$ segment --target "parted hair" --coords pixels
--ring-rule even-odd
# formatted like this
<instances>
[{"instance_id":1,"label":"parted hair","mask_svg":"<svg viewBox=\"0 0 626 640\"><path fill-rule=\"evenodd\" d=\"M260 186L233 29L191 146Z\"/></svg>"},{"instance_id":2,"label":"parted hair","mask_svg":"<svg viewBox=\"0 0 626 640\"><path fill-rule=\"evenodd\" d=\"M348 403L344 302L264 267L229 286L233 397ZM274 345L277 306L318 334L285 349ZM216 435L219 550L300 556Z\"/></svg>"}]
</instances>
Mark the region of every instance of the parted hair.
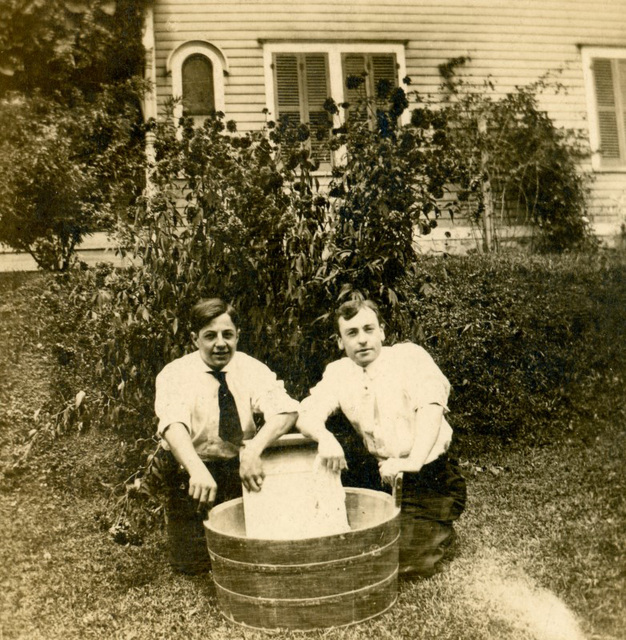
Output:
<instances>
[{"instance_id":1,"label":"parted hair","mask_svg":"<svg viewBox=\"0 0 626 640\"><path fill-rule=\"evenodd\" d=\"M336 309L334 318L335 322L335 328L339 334L339 319L349 320L355 316L361 309L366 308L374 311L379 322L382 326L382 321L379 309L374 301L367 299L354 299L343 303Z\"/></svg>"},{"instance_id":2,"label":"parted hair","mask_svg":"<svg viewBox=\"0 0 626 640\"><path fill-rule=\"evenodd\" d=\"M190 329L192 332L199 333L201 329L210 323L217 317L225 313L229 315L234 325L238 328L239 324L238 314L234 307L219 298L212 298L208 299L201 299L193 306L190 312Z\"/></svg>"}]
</instances>

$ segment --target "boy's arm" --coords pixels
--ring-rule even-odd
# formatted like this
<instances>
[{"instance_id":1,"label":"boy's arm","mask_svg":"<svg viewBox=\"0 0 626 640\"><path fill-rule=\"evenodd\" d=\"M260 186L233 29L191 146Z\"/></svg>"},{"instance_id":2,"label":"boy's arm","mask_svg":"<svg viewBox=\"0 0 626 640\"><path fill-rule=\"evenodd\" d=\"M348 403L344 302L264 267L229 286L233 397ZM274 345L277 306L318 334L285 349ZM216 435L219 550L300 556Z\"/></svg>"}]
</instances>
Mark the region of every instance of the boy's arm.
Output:
<instances>
[{"instance_id":1,"label":"boy's arm","mask_svg":"<svg viewBox=\"0 0 626 640\"><path fill-rule=\"evenodd\" d=\"M198 510L212 505L216 497L217 485L214 479L196 452L187 426L190 422L190 416L188 407L185 401L185 380L173 366L169 365L156 377L155 411L159 419L158 432L159 436L165 440L176 460L183 466L190 476L189 483L189 494L198 504Z\"/></svg>"},{"instance_id":2,"label":"boy's arm","mask_svg":"<svg viewBox=\"0 0 626 640\"><path fill-rule=\"evenodd\" d=\"M302 434L311 438L318 443L318 453L321 463L329 469L337 472L347 468L347 465L343 449L333 434L326 429L324 421L317 420L305 414L304 420L301 412L296 426Z\"/></svg>"},{"instance_id":3,"label":"boy's arm","mask_svg":"<svg viewBox=\"0 0 626 640\"><path fill-rule=\"evenodd\" d=\"M261 459L262 452L278 438L289 431L297 421L298 413L294 412L277 414L269 417L263 426L252 439L244 442L239 454L240 462L240 476L246 489L250 491L260 491L265 476Z\"/></svg>"},{"instance_id":4,"label":"boy's arm","mask_svg":"<svg viewBox=\"0 0 626 640\"><path fill-rule=\"evenodd\" d=\"M244 441L239 452L240 467L239 472L244 487L249 491L260 491L265 477L261 456L266 448L281 436L289 431L294 425L298 416L299 403L288 395L285 389L284 384L269 367L255 359L247 357L248 374L252 380L252 389L251 402L253 411L262 415L264 419L264 424L251 439Z\"/></svg>"},{"instance_id":5,"label":"boy's arm","mask_svg":"<svg viewBox=\"0 0 626 640\"><path fill-rule=\"evenodd\" d=\"M321 463L331 470L338 471L347 468L344 451L333 434L325 428L327 418L340 406L336 394L336 386L328 374L328 369L319 383L311 389L310 395L301 402L299 415L296 427L300 432L318 442L318 453Z\"/></svg>"},{"instance_id":6,"label":"boy's arm","mask_svg":"<svg viewBox=\"0 0 626 640\"><path fill-rule=\"evenodd\" d=\"M439 404L429 404L419 409L416 414L415 419L416 436L411 450L407 458L389 458L379 463L380 477L391 485L399 472L419 472L422 468L437 441L442 423L444 408Z\"/></svg>"},{"instance_id":7,"label":"boy's arm","mask_svg":"<svg viewBox=\"0 0 626 640\"><path fill-rule=\"evenodd\" d=\"M326 427L326 421L330 415L340 405L333 401L333 396L329 393L324 393L324 386L321 382L311 390L311 395L300 403L300 413L296 427L301 433L317 442L317 453L322 464L332 471L340 471L348 467L343 449L335 437Z\"/></svg>"},{"instance_id":8,"label":"boy's arm","mask_svg":"<svg viewBox=\"0 0 626 640\"><path fill-rule=\"evenodd\" d=\"M418 467L414 470L420 471L436 443L440 432L444 411L444 407L438 404L432 403L421 408L417 411L415 420L416 426L416 435L413 446L407 460L412 467Z\"/></svg>"},{"instance_id":9,"label":"boy's arm","mask_svg":"<svg viewBox=\"0 0 626 640\"><path fill-rule=\"evenodd\" d=\"M198 504L198 510L206 506L211 506L215 501L217 489L217 485L214 479L196 452L189 433L187 429L183 423L178 422L170 424L164 431L162 436L168 444L175 458L185 469L189 474L189 494Z\"/></svg>"}]
</instances>

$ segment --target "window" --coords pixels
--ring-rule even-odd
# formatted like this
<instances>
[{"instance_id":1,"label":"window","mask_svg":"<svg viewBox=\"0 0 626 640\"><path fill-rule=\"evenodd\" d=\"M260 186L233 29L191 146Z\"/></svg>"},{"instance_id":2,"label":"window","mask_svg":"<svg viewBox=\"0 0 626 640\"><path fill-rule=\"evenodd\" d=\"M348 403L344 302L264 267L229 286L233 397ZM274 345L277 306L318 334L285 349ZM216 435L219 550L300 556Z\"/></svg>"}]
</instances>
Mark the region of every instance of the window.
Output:
<instances>
[{"instance_id":1,"label":"window","mask_svg":"<svg viewBox=\"0 0 626 640\"><path fill-rule=\"evenodd\" d=\"M626 50L592 48L583 50L583 57L588 97L590 132L594 168L604 170L626 170Z\"/></svg>"},{"instance_id":2,"label":"window","mask_svg":"<svg viewBox=\"0 0 626 640\"><path fill-rule=\"evenodd\" d=\"M182 67L182 85L183 115L200 116L206 116L215 111L215 104L213 74L213 66L211 62L204 54L193 54L184 60Z\"/></svg>"},{"instance_id":3,"label":"window","mask_svg":"<svg viewBox=\"0 0 626 640\"><path fill-rule=\"evenodd\" d=\"M214 111L225 111L224 92L224 77L227 73L227 64L225 56L216 46L204 41L191 41L181 45L172 52L167 60L166 67L172 78L172 97L183 99L176 107L174 115L176 119L183 115L194 117L199 123Z\"/></svg>"},{"instance_id":4,"label":"window","mask_svg":"<svg viewBox=\"0 0 626 640\"><path fill-rule=\"evenodd\" d=\"M332 123L331 116L322 108L326 99L332 97L336 103L356 102L360 96L372 97L376 95L376 88L380 80L387 80L393 86L398 86L398 79L405 76L404 46L400 44L362 43L276 43L266 42L264 46L267 107L271 119L285 118L294 123L308 123L313 130L311 146L314 155L322 162L328 162L330 158L320 157L318 149L322 146L315 134L331 124L338 127L340 121L337 115ZM346 81L349 76L359 76L366 73L364 84L358 89L353 89Z\"/></svg>"}]
</instances>

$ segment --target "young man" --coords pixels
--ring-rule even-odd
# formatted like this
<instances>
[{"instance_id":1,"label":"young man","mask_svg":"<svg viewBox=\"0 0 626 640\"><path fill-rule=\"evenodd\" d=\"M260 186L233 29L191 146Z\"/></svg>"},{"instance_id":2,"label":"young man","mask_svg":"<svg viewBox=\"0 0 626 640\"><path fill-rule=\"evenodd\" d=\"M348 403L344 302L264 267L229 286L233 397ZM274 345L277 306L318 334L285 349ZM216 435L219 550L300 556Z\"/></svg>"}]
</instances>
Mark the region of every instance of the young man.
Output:
<instances>
[{"instance_id":1,"label":"young man","mask_svg":"<svg viewBox=\"0 0 626 640\"><path fill-rule=\"evenodd\" d=\"M428 576L435 572L439 562L454 539L453 521L459 517L465 506L466 486L456 463L446 456L453 432L444 417L450 384L424 349L412 343L397 344L391 347L383 347L384 333L377 306L369 299L345 302L335 313L339 347L348 356L328 365L321 380L301 404L297 428L318 442L320 458L330 469L344 470L344 484L380 490L393 483L398 473L403 472L400 553L400 574ZM329 417L340 410L359 437L341 436L344 447L326 427Z\"/></svg>"},{"instance_id":2,"label":"young man","mask_svg":"<svg viewBox=\"0 0 626 640\"><path fill-rule=\"evenodd\" d=\"M159 419L158 432L165 448L173 455L166 484L169 488L166 503L170 549L170 562L177 570L193 573L205 570L210 566L202 522L208 507L242 495L241 482L251 491L261 491L264 475L260 457L264 449L293 426L297 418L298 403L287 395L283 384L269 368L257 360L237 350L239 335L237 316L234 308L217 298L199 301L191 310L191 339L197 350L168 364L157 376L155 410ZM263 426L257 431L255 419L263 418Z\"/></svg>"}]
</instances>

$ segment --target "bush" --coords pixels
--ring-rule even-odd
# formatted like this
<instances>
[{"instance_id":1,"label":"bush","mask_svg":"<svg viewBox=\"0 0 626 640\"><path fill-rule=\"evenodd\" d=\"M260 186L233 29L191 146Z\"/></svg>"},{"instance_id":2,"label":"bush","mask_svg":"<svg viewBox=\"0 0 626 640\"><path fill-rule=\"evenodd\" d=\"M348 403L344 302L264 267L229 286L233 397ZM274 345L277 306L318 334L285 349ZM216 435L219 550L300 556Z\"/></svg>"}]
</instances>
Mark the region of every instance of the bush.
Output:
<instances>
[{"instance_id":1,"label":"bush","mask_svg":"<svg viewBox=\"0 0 626 640\"><path fill-rule=\"evenodd\" d=\"M413 296L409 303L414 316L403 329L403 336L425 346L451 381L450 419L463 444L464 456L481 448L483 443L540 442L569 435L575 419L593 420L588 407L602 405L597 399L624 382L626 363L619 338L623 333L621 310L626 300L624 261L599 256L592 259L573 256L557 258L467 256L425 259L413 281ZM124 290L132 297L132 272L118 272L105 265L94 271L77 272L56 282L44 296L48 310L39 313L54 320L46 325L54 332L55 352L76 354L68 365L61 362L54 383L65 403L83 388L89 392L90 423L99 424L111 419L110 409L117 408L113 426L138 440L153 435L153 382L144 372L146 387L133 403L126 396L134 382L117 387L101 376L102 335L122 320L110 305L106 313L97 309L107 308L107 301ZM134 344L132 365L157 372L168 356L153 347L163 339L151 340L137 320L137 333L127 337ZM326 362L340 355L327 330ZM312 370L296 373L313 385L319 374ZM287 345L280 356L285 363L296 357ZM607 416L619 408L605 405ZM181 348L185 347L186 335L179 337ZM303 398L305 388L295 395Z\"/></svg>"},{"instance_id":2,"label":"bush","mask_svg":"<svg viewBox=\"0 0 626 640\"><path fill-rule=\"evenodd\" d=\"M415 303L419 322L414 334L433 355L452 383L451 421L467 445L477 449L481 443L544 442L571 435L572 420L595 420L588 407L598 406L598 398L622 384L626 373L626 363L618 336L623 334L619 310L626 300L623 261L604 257L532 258L521 256L496 258L470 256L430 261ZM606 406L607 416L618 408Z\"/></svg>"},{"instance_id":3,"label":"bush","mask_svg":"<svg viewBox=\"0 0 626 640\"><path fill-rule=\"evenodd\" d=\"M562 439L594 437L592 425L600 418L611 419L622 410L618 403L626 377L621 310L626 303L626 264L613 259L568 256L559 258L484 256L424 259L411 281L412 294L407 303L411 318L397 332L397 339L410 339L426 347L452 383L449 419L455 431L454 453L465 458L506 446L554 442ZM46 344L51 367L51 402L42 407L39 423L50 420L50 431L59 435L71 429L113 428L121 442L111 480L120 482L122 518L144 518L134 499L156 494L155 481L159 474L158 458L145 455L154 453L156 421L153 413L154 376L172 354L163 347L173 348L172 325L146 321L145 311L131 301L141 299L135 270L118 271L103 265L94 270L78 271L54 278L49 276L29 287L24 296L33 315L29 333ZM283 341L273 353L296 398L306 395L305 387L293 392L295 382L315 383L322 372L314 369L298 370L290 379L289 365L302 355ZM320 367L340 355L330 336L331 327L315 328L317 340L325 343L323 359L318 353ZM181 351L188 346L187 332L179 331L175 343ZM103 356L126 353L127 358L103 364ZM112 302L126 296L129 305L123 313ZM288 318L277 317L277 327L289 330ZM112 336L125 340L113 351ZM264 353L272 351L272 345L264 345ZM253 356L259 353L246 347Z\"/></svg>"},{"instance_id":4,"label":"bush","mask_svg":"<svg viewBox=\"0 0 626 640\"><path fill-rule=\"evenodd\" d=\"M69 104L61 104L41 96L30 98L15 96L0 101L0 169L4 178L3 189L0 195L0 241L16 250L30 253L41 268L56 271L66 271L75 259L75 248L85 235L95 230L112 228L114 219L132 202L143 182L143 138L136 101L138 86L130 83L122 86L111 87L100 93L96 102L86 100L76 93Z\"/></svg>"},{"instance_id":5,"label":"bush","mask_svg":"<svg viewBox=\"0 0 626 640\"><path fill-rule=\"evenodd\" d=\"M87 97L99 93L103 86L122 82L134 76L141 76L145 55L142 39L144 0L49 0L43 2L25 3L20 0L4 0L0 5L0 22L3 28L0 32L0 98L12 91L31 97L37 91L57 101L60 95L70 98L76 89Z\"/></svg>"},{"instance_id":6,"label":"bush","mask_svg":"<svg viewBox=\"0 0 626 640\"><path fill-rule=\"evenodd\" d=\"M140 163L143 149L140 103L142 88L141 78L145 55L142 40L144 0L49 0L25 3L20 0L4 0L0 5L0 158L3 188L0 198L0 241L19 251L30 253L42 269L64 271L75 261L74 248L86 234L96 230L111 228L111 222L143 186L144 170Z\"/></svg>"},{"instance_id":7,"label":"bush","mask_svg":"<svg viewBox=\"0 0 626 640\"><path fill-rule=\"evenodd\" d=\"M402 323L410 290L408 279L416 259L413 243L415 224L425 219L436 198L428 171L429 163L414 161L431 134L421 129L400 130L395 121L405 106L398 91L377 98L375 127L365 118L330 133L327 143L333 150L346 149L345 159L334 166L334 177L327 192L321 191L314 172L319 164L312 153L309 127L286 122L268 123L268 130L238 135L235 122L224 123L223 114L216 114L198 128L185 118L178 129L169 118L155 125L155 163L150 194L132 222L123 228L123 247L142 263L121 277L124 282L111 293L110 303L117 317L108 333L102 367L112 391L122 388L121 404L133 412L145 402L144 396L160 367L188 349L187 323L190 306L200 297L220 296L235 303L243 312L241 347L261 359L285 379L291 392L301 396L321 373L333 350L331 316L336 303L353 295L369 295L382 302L392 327ZM329 102L329 111L338 108Z\"/></svg>"},{"instance_id":8,"label":"bush","mask_svg":"<svg viewBox=\"0 0 626 640\"><path fill-rule=\"evenodd\" d=\"M123 226L124 249L140 261L133 269L107 277L107 289L98 300L102 312L112 319L104 337L104 353L98 368L104 379L113 422L135 420L151 412L153 382L160 368L189 349L187 328L189 308L200 297L220 296L235 303L243 312L241 348L265 362L285 380L292 395L302 397L319 378L326 363L336 356L330 315L337 303L351 296L367 295L381 304L390 341L413 337L417 324L416 283L428 277L429 261L419 260L412 245L416 226L426 232L435 224L447 180L459 168L446 160L449 116L423 107L413 113L411 125L401 127L398 120L408 104L403 90L381 86L377 96L358 105L360 116L343 116L342 126L311 139L309 127L286 122L268 123L267 131L238 134L235 122L224 123L223 113L214 114L199 128L186 118L177 126L170 117L156 124L152 188L130 225ZM468 320L462 326L464 339L480 334L484 327L507 328L507 335L496 332L474 346L485 354L488 349L492 371L506 370L510 354L524 358L514 373L528 381L529 390L543 387L554 375L552 368L562 366L558 359L542 360L540 345L528 356L526 343L518 342L520 334L499 319L517 300L504 288L488 309L495 319ZM328 154L323 151L323 141L336 156L329 190L321 191L314 172ZM475 397L494 391L485 371L467 371L460 387L471 385ZM495 431L509 432L516 429L504 403L493 415ZM440 316L441 341L451 340L444 331L457 312L450 308L450 318ZM456 299L444 290L441 302L452 306ZM329 99L325 106L332 116L341 112ZM481 300L485 292L475 290L475 300Z\"/></svg>"},{"instance_id":9,"label":"bush","mask_svg":"<svg viewBox=\"0 0 626 640\"><path fill-rule=\"evenodd\" d=\"M587 215L587 200L590 175L582 171L581 164L591 155L584 131L573 129L559 128L540 106L540 96L547 91L557 92L564 90L548 73L531 84L517 87L502 97L497 97L491 80L478 84L456 76L456 69L467 62L469 58L458 58L440 66L447 101L443 110L448 123L446 145L450 160L456 163L453 179L458 186L454 208L484 229L489 225L496 240L487 250L497 248L497 228L513 223L529 225L535 230L534 245L535 250L552 252L594 247L595 243Z\"/></svg>"}]
</instances>

